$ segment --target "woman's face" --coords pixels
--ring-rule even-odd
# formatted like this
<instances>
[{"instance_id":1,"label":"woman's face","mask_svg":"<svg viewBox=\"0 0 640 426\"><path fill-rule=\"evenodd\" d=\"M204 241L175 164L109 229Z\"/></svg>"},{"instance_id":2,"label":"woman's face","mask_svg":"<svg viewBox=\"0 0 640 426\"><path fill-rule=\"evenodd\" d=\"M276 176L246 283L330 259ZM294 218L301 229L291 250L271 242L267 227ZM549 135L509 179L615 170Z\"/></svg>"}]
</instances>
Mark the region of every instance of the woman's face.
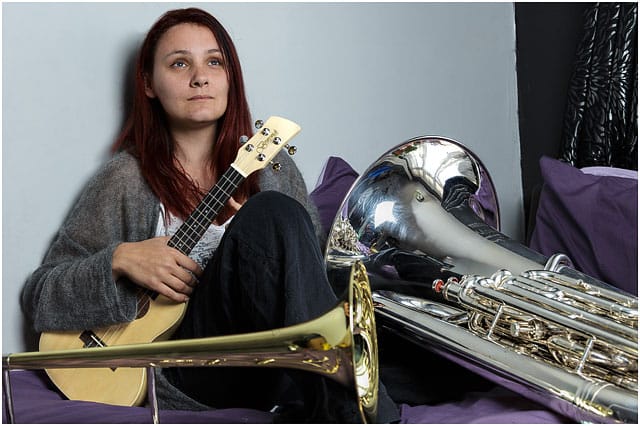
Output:
<instances>
[{"instance_id":1,"label":"woman's face","mask_svg":"<svg viewBox=\"0 0 640 426\"><path fill-rule=\"evenodd\" d=\"M167 115L171 129L175 131L201 128L214 125L226 110L228 98L229 84L222 53L212 32L206 27L189 23L183 23L170 28L159 40L154 57L153 72L146 82L146 95L151 98L157 98L162 105Z\"/></svg>"}]
</instances>

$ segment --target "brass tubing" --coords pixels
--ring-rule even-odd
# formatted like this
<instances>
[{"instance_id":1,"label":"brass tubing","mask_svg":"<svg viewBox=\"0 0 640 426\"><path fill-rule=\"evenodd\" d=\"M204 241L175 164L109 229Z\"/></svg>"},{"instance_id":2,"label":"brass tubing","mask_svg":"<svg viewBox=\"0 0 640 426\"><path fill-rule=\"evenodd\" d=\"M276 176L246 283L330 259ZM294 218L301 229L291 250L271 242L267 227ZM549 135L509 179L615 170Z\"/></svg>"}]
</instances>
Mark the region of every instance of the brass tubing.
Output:
<instances>
[{"instance_id":1,"label":"brass tubing","mask_svg":"<svg viewBox=\"0 0 640 426\"><path fill-rule=\"evenodd\" d=\"M378 374L377 342L371 293L365 268L359 261L351 269L348 300L340 302L324 315L304 323L277 329L252 333L225 336L79 349L15 353L3 357L3 370L22 369L89 368L103 367L112 368L227 366L244 367L272 367L291 368L318 373L355 389L361 416L364 422L375 422L377 414Z\"/></svg>"}]
</instances>

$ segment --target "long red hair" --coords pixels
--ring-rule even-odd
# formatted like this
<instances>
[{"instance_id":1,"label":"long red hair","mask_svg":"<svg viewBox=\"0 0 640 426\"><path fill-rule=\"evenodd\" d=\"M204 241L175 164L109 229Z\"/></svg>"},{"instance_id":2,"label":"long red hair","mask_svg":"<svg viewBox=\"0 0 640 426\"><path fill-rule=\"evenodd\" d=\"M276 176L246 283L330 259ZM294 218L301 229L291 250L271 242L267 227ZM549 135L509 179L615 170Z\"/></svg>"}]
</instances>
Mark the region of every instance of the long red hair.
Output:
<instances>
[{"instance_id":1,"label":"long red hair","mask_svg":"<svg viewBox=\"0 0 640 426\"><path fill-rule=\"evenodd\" d=\"M145 93L145 81L152 76L155 52L160 38L173 26L184 23L191 23L204 26L211 30L221 50L229 82L229 89L227 109L218 122L218 131L214 141L210 162L216 182L226 170L234 159L240 146L240 136L251 136L252 129L250 113L245 93L243 78L239 59L234 44L224 27L209 13L197 8L188 8L168 11L151 27L140 49L135 70L132 106L122 131L112 147L112 151L127 151L138 159L144 177L152 190L170 212L184 219L192 212L204 195L195 184L180 168L174 160L174 144L169 129L164 110L158 100L147 97ZM241 184L234 195L238 199L245 199L259 191L257 174L253 173ZM218 216L217 221L222 223L234 213L227 205Z\"/></svg>"}]
</instances>

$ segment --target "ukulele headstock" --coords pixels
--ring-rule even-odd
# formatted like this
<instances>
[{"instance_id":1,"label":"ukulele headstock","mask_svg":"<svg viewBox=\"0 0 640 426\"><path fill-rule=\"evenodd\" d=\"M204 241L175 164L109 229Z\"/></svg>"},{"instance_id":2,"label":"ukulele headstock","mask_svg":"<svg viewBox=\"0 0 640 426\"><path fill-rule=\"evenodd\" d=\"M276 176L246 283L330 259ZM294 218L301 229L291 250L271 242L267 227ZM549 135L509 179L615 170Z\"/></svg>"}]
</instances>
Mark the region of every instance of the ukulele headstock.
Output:
<instances>
[{"instance_id":1,"label":"ukulele headstock","mask_svg":"<svg viewBox=\"0 0 640 426\"><path fill-rule=\"evenodd\" d=\"M287 119L280 117L272 116L265 122L258 120L255 125L259 130L254 136L242 144L235 160L231 165L233 167L245 177L257 170L259 170L266 167L282 148L286 148L290 156L296 153L296 147L288 144L289 141L298 134L301 129L299 125ZM274 164L274 169L279 171L279 164Z\"/></svg>"}]
</instances>

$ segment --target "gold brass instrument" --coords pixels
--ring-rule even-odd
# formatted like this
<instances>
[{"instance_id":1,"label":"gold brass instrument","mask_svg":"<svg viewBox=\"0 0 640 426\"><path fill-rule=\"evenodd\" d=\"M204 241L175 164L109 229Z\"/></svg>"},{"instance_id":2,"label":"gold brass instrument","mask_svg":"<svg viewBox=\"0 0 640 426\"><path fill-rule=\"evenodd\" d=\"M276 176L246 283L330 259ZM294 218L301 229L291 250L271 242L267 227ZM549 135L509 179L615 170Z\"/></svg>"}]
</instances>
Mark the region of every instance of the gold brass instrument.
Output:
<instances>
[{"instance_id":1,"label":"gold brass instrument","mask_svg":"<svg viewBox=\"0 0 640 426\"><path fill-rule=\"evenodd\" d=\"M614 422L637 423L638 306L636 297L575 270L566 256L559 254L548 258L499 233L499 210L494 186L484 165L469 149L449 138L426 136L412 139L390 150L373 163L356 181L347 194L332 226L325 256L330 282L339 289L339 279L354 261L363 262L369 275L377 319L382 326L483 376L576 421L604 423Z\"/></svg>"},{"instance_id":2,"label":"gold brass instrument","mask_svg":"<svg viewBox=\"0 0 640 426\"><path fill-rule=\"evenodd\" d=\"M16 369L127 367L147 367L151 373L155 367L272 367L290 368L318 373L354 389L363 422L375 422L377 414L378 392L378 356L375 320L369 284L365 267L357 262L350 271L348 286L348 297L322 316L298 325L267 331L235 335L115 346L41 352L28 352L11 354L3 357L4 391L9 420L13 421L13 413L9 371ZM154 422L158 423L158 412L154 387L153 374L150 374L149 398Z\"/></svg>"}]
</instances>

